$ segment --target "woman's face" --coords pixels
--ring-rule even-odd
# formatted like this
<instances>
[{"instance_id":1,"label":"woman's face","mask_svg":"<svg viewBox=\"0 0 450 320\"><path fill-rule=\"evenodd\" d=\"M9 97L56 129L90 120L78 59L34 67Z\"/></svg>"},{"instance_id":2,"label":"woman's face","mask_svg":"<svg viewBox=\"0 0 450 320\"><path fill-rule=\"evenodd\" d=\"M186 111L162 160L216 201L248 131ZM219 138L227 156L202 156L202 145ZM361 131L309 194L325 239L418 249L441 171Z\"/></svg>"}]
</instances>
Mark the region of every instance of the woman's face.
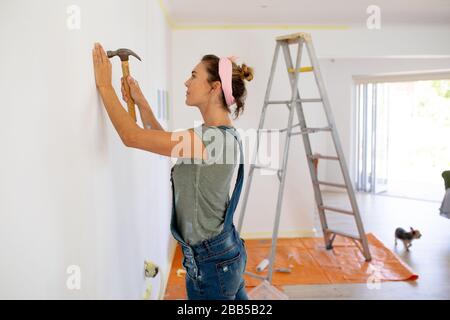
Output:
<instances>
[{"instance_id":1,"label":"woman's face","mask_svg":"<svg viewBox=\"0 0 450 320\"><path fill-rule=\"evenodd\" d=\"M191 74L191 77L184 83L187 89L186 96L186 104L190 106L202 106L207 105L211 98L215 95L217 95L217 88L218 86L220 91L220 82L214 83L212 87L207 80L208 75L207 74L206 68L203 63L199 62L201 63L197 64Z\"/></svg>"}]
</instances>

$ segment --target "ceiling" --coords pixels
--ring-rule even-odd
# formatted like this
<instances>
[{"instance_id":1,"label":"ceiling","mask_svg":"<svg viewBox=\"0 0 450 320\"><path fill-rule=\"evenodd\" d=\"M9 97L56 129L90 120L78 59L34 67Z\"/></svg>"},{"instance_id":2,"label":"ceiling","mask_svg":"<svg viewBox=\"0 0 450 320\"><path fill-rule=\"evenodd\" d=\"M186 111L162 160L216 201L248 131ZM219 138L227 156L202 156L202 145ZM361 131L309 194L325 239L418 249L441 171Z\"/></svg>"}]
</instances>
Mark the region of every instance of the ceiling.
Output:
<instances>
[{"instance_id":1,"label":"ceiling","mask_svg":"<svg viewBox=\"0 0 450 320\"><path fill-rule=\"evenodd\" d=\"M450 24L450 0L228 0L224 1L218 0L159 0L172 23L177 26L182 25L234 25L238 24L245 25L277 25L284 24L327 26L334 25L346 26L351 25L366 26L366 21L370 14L366 12L368 6L375 4L380 8L381 18L381 25L397 25Z\"/></svg>"}]
</instances>

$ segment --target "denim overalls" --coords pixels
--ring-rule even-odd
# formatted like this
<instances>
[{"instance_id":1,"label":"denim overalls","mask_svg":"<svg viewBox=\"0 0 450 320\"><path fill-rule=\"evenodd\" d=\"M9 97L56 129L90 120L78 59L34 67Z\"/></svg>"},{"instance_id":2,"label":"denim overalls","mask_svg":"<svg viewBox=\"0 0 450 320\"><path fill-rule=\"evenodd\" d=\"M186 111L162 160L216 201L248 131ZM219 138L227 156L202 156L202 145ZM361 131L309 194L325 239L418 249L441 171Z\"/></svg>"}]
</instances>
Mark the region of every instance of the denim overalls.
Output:
<instances>
[{"instance_id":1,"label":"denim overalls","mask_svg":"<svg viewBox=\"0 0 450 320\"><path fill-rule=\"evenodd\" d=\"M245 290L245 284L243 276L247 261L247 256L243 239L241 239L233 223L233 216L239 200L244 178L244 165L242 148L242 144L239 138L233 130L228 131L238 140L240 152L240 161L236 183L233 193L226 210L224 221L223 229L220 234L196 244L192 246L187 244L181 237L178 230L176 221L175 196L173 178L173 166L171 170L171 178L173 197L173 205L171 221L171 232L175 239L180 243L183 254L183 265L186 270L186 286L188 299L193 300L201 299L204 300L248 300ZM228 130L229 128L222 126L218 127Z\"/></svg>"}]
</instances>

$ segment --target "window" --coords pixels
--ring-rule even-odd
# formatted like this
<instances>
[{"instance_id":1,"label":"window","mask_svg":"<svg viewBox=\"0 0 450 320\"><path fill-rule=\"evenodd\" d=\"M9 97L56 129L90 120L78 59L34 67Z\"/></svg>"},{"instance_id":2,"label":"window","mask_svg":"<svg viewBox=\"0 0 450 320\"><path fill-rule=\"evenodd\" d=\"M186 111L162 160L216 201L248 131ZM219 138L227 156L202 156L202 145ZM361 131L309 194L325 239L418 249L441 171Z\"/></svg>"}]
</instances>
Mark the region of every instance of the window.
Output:
<instances>
[{"instance_id":1,"label":"window","mask_svg":"<svg viewBox=\"0 0 450 320\"><path fill-rule=\"evenodd\" d=\"M442 171L450 169L450 79L448 74L446 79L415 80L415 76L402 76L401 78L367 79L357 82L357 156L357 174L356 189L360 191L436 201L440 201L445 191L441 175Z\"/></svg>"}]
</instances>

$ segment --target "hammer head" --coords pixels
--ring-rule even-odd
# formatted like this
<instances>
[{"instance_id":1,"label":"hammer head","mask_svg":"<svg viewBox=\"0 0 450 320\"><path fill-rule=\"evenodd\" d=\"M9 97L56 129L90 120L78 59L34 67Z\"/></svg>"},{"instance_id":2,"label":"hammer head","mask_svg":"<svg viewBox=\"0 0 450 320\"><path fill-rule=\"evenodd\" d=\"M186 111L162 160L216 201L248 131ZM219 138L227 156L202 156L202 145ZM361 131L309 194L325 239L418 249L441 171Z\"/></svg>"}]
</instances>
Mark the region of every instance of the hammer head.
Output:
<instances>
[{"instance_id":1,"label":"hammer head","mask_svg":"<svg viewBox=\"0 0 450 320\"><path fill-rule=\"evenodd\" d=\"M135 53L132 50L124 48L121 48L114 51L107 51L107 54L108 58L111 58L115 56L119 56L122 62L123 61L128 61L130 55L135 57L139 60L141 61L140 57Z\"/></svg>"}]
</instances>

